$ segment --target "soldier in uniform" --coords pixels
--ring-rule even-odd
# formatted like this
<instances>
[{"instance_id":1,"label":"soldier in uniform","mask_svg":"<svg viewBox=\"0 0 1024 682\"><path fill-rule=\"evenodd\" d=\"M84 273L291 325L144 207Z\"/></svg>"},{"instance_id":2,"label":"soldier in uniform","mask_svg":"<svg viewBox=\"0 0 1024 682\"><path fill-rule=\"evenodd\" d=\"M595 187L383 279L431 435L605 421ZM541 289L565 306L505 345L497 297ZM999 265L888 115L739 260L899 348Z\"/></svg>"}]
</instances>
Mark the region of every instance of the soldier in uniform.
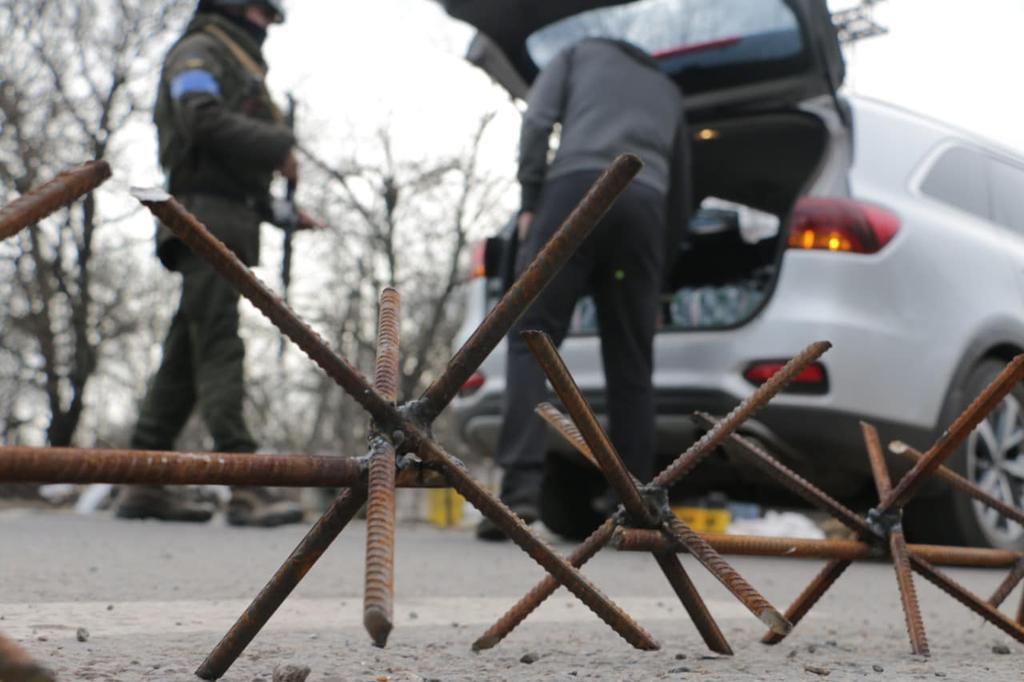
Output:
<instances>
[{"instance_id":1,"label":"soldier in uniform","mask_svg":"<svg viewBox=\"0 0 1024 682\"><path fill-rule=\"evenodd\" d=\"M558 275L519 320L508 337L505 403L496 459L504 470L500 498L528 524L538 519L547 438L546 425L532 410L547 397L544 375L519 333L524 330L545 330L557 345L565 338L577 299L588 293L594 296L598 317L611 439L629 470L644 482L652 478L655 461L655 411L652 381L653 345L660 291L669 255L677 250L689 212L689 148L682 93L650 55L630 43L591 37L564 49L540 74L532 86L521 130L518 177L521 187L517 272L522 270L544 246L604 169L623 151L639 154L645 166ZM486 518L476 528L480 539L503 540L506 535ZM612 492L592 502L596 512L609 513L618 505ZM561 124L560 144L553 160L549 161L549 140L556 122Z\"/></svg>"},{"instance_id":2,"label":"soldier in uniform","mask_svg":"<svg viewBox=\"0 0 1024 682\"><path fill-rule=\"evenodd\" d=\"M248 266L258 263L260 222L270 219L269 185L275 173L297 182L294 136L266 90L262 44L271 25L284 21L284 9L278 0L201 0L191 21L164 61L154 116L158 134L160 162L167 176L169 190ZM244 347L239 334L238 292L161 225L157 237L159 259L169 269L182 274L182 296L164 343L162 362L143 401L131 442L133 449L170 450L196 406L213 438L217 452L253 452L258 447L243 417L244 383L243 371ZM123 490L115 513L120 517L206 522L213 514L212 504L188 498L185 493L168 487L136 487ZM269 526L300 521L303 514L300 505L266 488L233 488L226 516L230 524ZM320 226L318 222L298 210L296 229Z\"/></svg>"}]
</instances>

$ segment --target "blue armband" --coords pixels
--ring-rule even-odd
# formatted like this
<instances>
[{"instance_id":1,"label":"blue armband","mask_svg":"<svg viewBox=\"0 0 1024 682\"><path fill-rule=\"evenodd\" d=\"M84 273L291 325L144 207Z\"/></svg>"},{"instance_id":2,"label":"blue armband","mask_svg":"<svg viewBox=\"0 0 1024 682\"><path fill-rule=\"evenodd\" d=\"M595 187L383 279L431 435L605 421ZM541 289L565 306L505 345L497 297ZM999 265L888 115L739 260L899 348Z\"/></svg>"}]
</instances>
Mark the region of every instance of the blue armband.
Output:
<instances>
[{"instance_id":1,"label":"blue armband","mask_svg":"<svg viewBox=\"0 0 1024 682\"><path fill-rule=\"evenodd\" d=\"M188 94L201 93L211 94L216 97L220 97L221 93L219 85L213 74L205 70L191 69L180 73L174 77L170 84L170 91L173 98L177 100Z\"/></svg>"}]
</instances>

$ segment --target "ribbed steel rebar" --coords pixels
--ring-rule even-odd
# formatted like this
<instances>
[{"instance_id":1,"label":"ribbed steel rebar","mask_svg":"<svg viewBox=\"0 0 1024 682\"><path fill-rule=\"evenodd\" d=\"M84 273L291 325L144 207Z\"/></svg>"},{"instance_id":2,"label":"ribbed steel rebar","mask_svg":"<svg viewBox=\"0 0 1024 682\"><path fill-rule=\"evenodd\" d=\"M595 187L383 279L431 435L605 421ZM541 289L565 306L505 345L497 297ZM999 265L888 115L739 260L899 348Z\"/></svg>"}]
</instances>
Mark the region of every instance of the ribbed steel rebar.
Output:
<instances>
[{"instance_id":1,"label":"ribbed steel rebar","mask_svg":"<svg viewBox=\"0 0 1024 682\"><path fill-rule=\"evenodd\" d=\"M33 660L31 656L15 642L11 639L0 633L0 682L55 682L56 678L52 672Z\"/></svg>"},{"instance_id":2,"label":"ribbed steel rebar","mask_svg":"<svg viewBox=\"0 0 1024 682\"><path fill-rule=\"evenodd\" d=\"M67 483L99 483L165 485L213 484L228 485L262 485L288 487L349 486L361 483L365 473L365 463L351 458L298 455L263 455L232 453L195 453L94 449L9 447L0 447L0 482Z\"/></svg>"},{"instance_id":3,"label":"ribbed steel rebar","mask_svg":"<svg viewBox=\"0 0 1024 682\"><path fill-rule=\"evenodd\" d=\"M502 616L479 638L471 645L474 651L486 650L495 646L510 633L531 613L543 603L560 585L559 581L548 574L520 600ZM615 522L609 518L566 558L567 563L578 569L594 556L607 544L615 528Z\"/></svg>"},{"instance_id":4,"label":"ribbed steel rebar","mask_svg":"<svg viewBox=\"0 0 1024 682\"><path fill-rule=\"evenodd\" d=\"M551 426L591 464L596 470L600 471L600 464L594 456L579 430L571 420L559 411L559 409L550 403L544 402L537 405L535 412Z\"/></svg>"},{"instance_id":5,"label":"ribbed steel rebar","mask_svg":"<svg viewBox=\"0 0 1024 682\"><path fill-rule=\"evenodd\" d=\"M499 343L526 309L561 269L640 170L642 164L639 158L629 153L618 157L599 179L533 261L517 279L476 330L449 362L443 373L427 388L421 399L421 418L430 423L450 403L465 382Z\"/></svg>"},{"instance_id":6,"label":"ribbed steel rebar","mask_svg":"<svg viewBox=\"0 0 1024 682\"><path fill-rule=\"evenodd\" d=\"M911 571L908 551L901 526L897 524L894 528L890 529L888 540L891 557L896 575L909 638L915 655L929 656L929 648ZM891 493L892 487L890 475L882 451L878 433L874 426L862 421L860 424L869 460L879 499L884 499Z\"/></svg>"},{"instance_id":7,"label":"ribbed steel rebar","mask_svg":"<svg viewBox=\"0 0 1024 682\"><path fill-rule=\"evenodd\" d=\"M738 405L713 428L681 455L654 479L653 484L667 488L671 487L688 474L694 464L696 453L710 453L741 425L766 404L808 366L814 362L831 347L831 343L824 341L812 343Z\"/></svg>"},{"instance_id":8,"label":"ribbed steel rebar","mask_svg":"<svg viewBox=\"0 0 1024 682\"><path fill-rule=\"evenodd\" d=\"M1024 626L1014 622L982 599L936 568L928 561L911 553L910 561L914 570L965 606L979 615L1020 642L1024 643Z\"/></svg>"},{"instance_id":9,"label":"ribbed steel rebar","mask_svg":"<svg viewBox=\"0 0 1024 682\"><path fill-rule=\"evenodd\" d=\"M383 648L393 627L395 505L395 450L393 445L379 434L373 440L370 460L365 563L364 624L376 646ZM378 325L375 387L386 400L397 401L400 377L399 362L399 348L400 296L394 288L386 288L381 293Z\"/></svg>"},{"instance_id":10,"label":"ribbed steel rebar","mask_svg":"<svg viewBox=\"0 0 1024 682\"><path fill-rule=\"evenodd\" d=\"M701 537L717 551L725 555L758 556L786 558L859 560L884 557L887 551L876 545L855 540L770 537L701 533ZM908 551L938 565L986 568L1010 568L1023 557L1021 553L1008 550L909 544ZM618 551L643 552L688 552L685 545L659 531L646 529L617 528L614 532L609 544Z\"/></svg>"},{"instance_id":11,"label":"ribbed steel rebar","mask_svg":"<svg viewBox=\"0 0 1024 682\"><path fill-rule=\"evenodd\" d=\"M741 603L774 632L786 635L793 626L752 586L702 537L679 519L673 516L663 521L663 529L682 543L694 557L710 571Z\"/></svg>"},{"instance_id":12,"label":"ribbed steel rebar","mask_svg":"<svg viewBox=\"0 0 1024 682\"><path fill-rule=\"evenodd\" d=\"M873 534L870 526L862 517L840 503L831 496L780 462L754 442L738 434L731 434L729 441L738 446L740 454L781 484L813 505L827 512L852 530L868 535ZM709 426L715 426L720 422L710 415L698 412L696 416L698 420Z\"/></svg>"},{"instance_id":13,"label":"ribbed steel rebar","mask_svg":"<svg viewBox=\"0 0 1024 682\"><path fill-rule=\"evenodd\" d=\"M987 602L994 608L998 608L1020 582L1024 577L1024 557L1014 565L1006 577L997 588Z\"/></svg>"},{"instance_id":14,"label":"ribbed steel rebar","mask_svg":"<svg viewBox=\"0 0 1024 682\"><path fill-rule=\"evenodd\" d=\"M955 488L976 500L996 510L1006 518L1024 526L1024 511L1016 508L993 496L951 469L943 465L936 468L934 473L948 482ZM914 462L919 462L924 455L917 450L903 442L895 441L889 445L890 452L901 455Z\"/></svg>"},{"instance_id":15,"label":"ribbed steel rebar","mask_svg":"<svg viewBox=\"0 0 1024 682\"><path fill-rule=\"evenodd\" d=\"M366 500L366 488L347 489L337 498L311 529L249 606L196 671L197 676L206 680L216 680L223 676L230 667L338 535L358 512Z\"/></svg>"},{"instance_id":16,"label":"ribbed steel rebar","mask_svg":"<svg viewBox=\"0 0 1024 682\"><path fill-rule=\"evenodd\" d=\"M666 578L672 587L709 649L723 655L734 655L731 647L708 609L706 604L675 554L654 552L653 555Z\"/></svg>"},{"instance_id":17,"label":"ribbed steel rebar","mask_svg":"<svg viewBox=\"0 0 1024 682\"><path fill-rule=\"evenodd\" d=\"M828 562L790 606L785 613L785 619L795 627L824 594L851 564L852 560L842 559L836 559ZM770 631L762 637L761 643L772 645L777 644L785 638L786 634Z\"/></svg>"},{"instance_id":18,"label":"ribbed steel rebar","mask_svg":"<svg viewBox=\"0 0 1024 682\"><path fill-rule=\"evenodd\" d=\"M892 491L879 505L879 511L885 512L904 505L923 483L966 439L974 429L1024 377L1024 355L1017 355L1003 370L965 410L955 419L953 423L914 466L906 473Z\"/></svg>"},{"instance_id":19,"label":"ribbed steel rebar","mask_svg":"<svg viewBox=\"0 0 1024 682\"><path fill-rule=\"evenodd\" d=\"M400 369L400 332L401 298L399 293L395 288L387 287L380 293L374 387L387 401L394 402L398 400L399 384L401 376Z\"/></svg>"},{"instance_id":20,"label":"ribbed steel rebar","mask_svg":"<svg viewBox=\"0 0 1024 682\"><path fill-rule=\"evenodd\" d=\"M912 648L912 652L916 655L929 656L930 652L910 565L910 557L908 549L902 530L896 529L891 532L889 538L890 554L892 558L895 571L905 617L905 621Z\"/></svg>"},{"instance_id":21,"label":"ribbed steel rebar","mask_svg":"<svg viewBox=\"0 0 1024 682\"><path fill-rule=\"evenodd\" d=\"M69 204L95 189L111 176L111 170L108 162L100 160L87 162L76 168L64 171L55 178L21 196L0 210L0 241L13 236L25 228L36 223L62 207Z\"/></svg>"}]
</instances>

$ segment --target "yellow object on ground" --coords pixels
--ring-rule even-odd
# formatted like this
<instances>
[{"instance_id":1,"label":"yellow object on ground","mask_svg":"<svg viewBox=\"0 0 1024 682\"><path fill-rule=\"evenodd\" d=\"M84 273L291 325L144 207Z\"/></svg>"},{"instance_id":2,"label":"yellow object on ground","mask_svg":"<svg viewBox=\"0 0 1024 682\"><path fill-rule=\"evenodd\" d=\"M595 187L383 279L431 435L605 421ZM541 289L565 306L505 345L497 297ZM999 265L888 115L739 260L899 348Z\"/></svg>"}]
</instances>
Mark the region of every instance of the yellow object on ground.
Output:
<instances>
[{"instance_id":1,"label":"yellow object on ground","mask_svg":"<svg viewBox=\"0 0 1024 682\"><path fill-rule=\"evenodd\" d=\"M429 489L428 494L428 503L427 518L430 523L443 528L458 526L463 517L465 500L460 494L453 489L446 489Z\"/></svg>"},{"instance_id":2,"label":"yellow object on ground","mask_svg":"<svg viewBox=\"0 0 1024 682\"><path fill-rule=\"evenodd\" d=\"M717 508L689 507L673 507L673 511L676 517L691 527L694 531L712 533L725 533L731 521L731 514L727 509Z\"/></svg>"}]
</instances>

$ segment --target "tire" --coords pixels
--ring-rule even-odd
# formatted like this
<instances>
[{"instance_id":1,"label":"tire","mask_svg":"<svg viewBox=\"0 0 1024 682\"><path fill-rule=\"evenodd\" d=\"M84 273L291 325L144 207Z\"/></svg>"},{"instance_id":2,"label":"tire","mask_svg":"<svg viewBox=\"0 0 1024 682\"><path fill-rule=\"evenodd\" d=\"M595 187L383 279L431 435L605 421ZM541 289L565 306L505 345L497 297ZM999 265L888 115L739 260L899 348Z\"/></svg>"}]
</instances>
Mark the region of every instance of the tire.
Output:
<instances>
[{"instance_id":1,"label":"tire","mask_svg":"<svg viewBox=\"0 0 1024 682\"><path fill-rule=\"evenodd\" d=\"M604 521L604 516L593 509L591 502L607 488L603 477L579 456L549 453L545 459L544 476L541 492L540 519L548 529L570 540L583 540Z\"/></svg>"},{"instance_id":2,"label":"tire","mask_svg":"<svg viewBox=\"0 0 1024 682\"><path fill-rule=\"evenodd\" d=\"M1024 504L1024 386L1018 384L979 425L960 448L946 462L947 466L1000 499L1018 508ZM919 542L935 542L958 545L1024 550L1024 529L985 506L946 485L942 485L940 494L913 499L905 510L905 525L909 539ZM979 363L956 390L952 390L943 409L940 429L946 428L1001 372L1006 363L995 359L986 359Z\"/></svg>"}]
</instances>

